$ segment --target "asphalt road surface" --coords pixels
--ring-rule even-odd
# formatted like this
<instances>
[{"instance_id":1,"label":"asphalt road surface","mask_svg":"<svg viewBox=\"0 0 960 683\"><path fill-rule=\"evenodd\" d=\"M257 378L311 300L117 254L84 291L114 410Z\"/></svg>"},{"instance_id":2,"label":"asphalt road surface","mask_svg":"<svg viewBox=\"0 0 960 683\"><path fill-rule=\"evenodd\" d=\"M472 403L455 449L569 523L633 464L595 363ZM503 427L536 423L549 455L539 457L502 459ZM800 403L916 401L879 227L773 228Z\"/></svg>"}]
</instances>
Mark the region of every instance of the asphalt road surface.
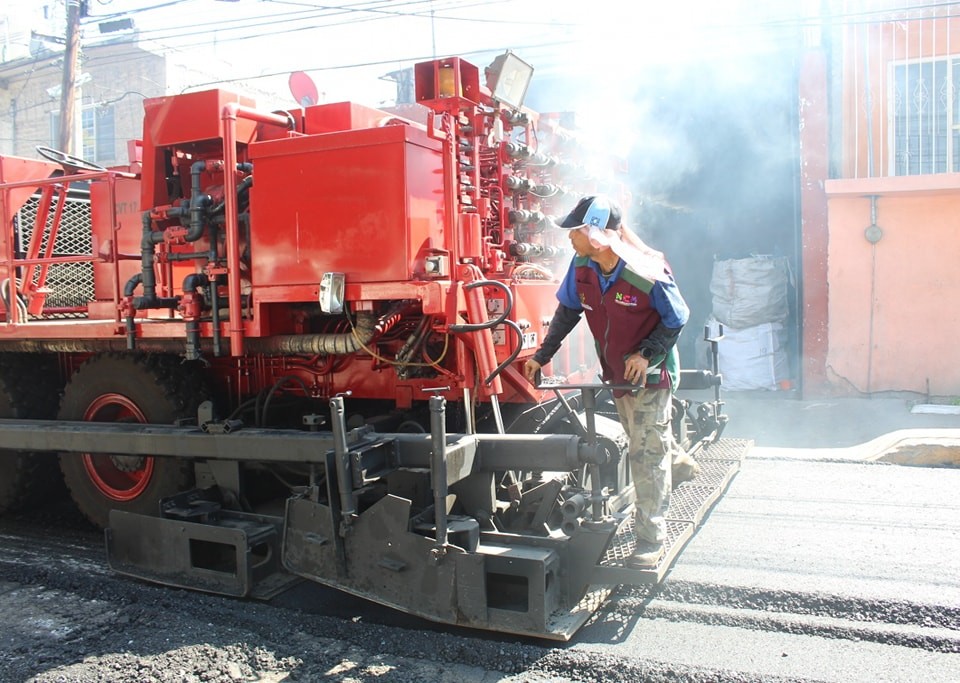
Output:
<instances>
[{"instance_id":1,"label":"asphalt road surface","mask_svg":"<svg viewBox=\"0 0 960 683\"><path fill-rule=\"evenodd\" d=\"M756 447L659 588L620 588L569 644L547 642L441 627L306 582L267 603L236 600L149 585L114 575L106 568L100 535L75 518L71 506L0 519L0 681L458 681L843 681L960 682L960 470L817 459L815 450L795 459Z\"/></svg>"},{"instance_id":2,"label":"asphalt road surface","mask_svg":"<svg viewBox=\"0 0 960 683\"><path fill-rule=\"evenodd\" d=\"M960 681L960 470L906 467L881 464L763 458L763 449L755 449L694 539L688 544L656 596L634 599L644 609L626 623L610 617L589 625L579 635L577 647L611 652L623 648L663 661L716 670L811 680L848 681ZM629 614L630 591L621 591L613 615Z\"/></svg>"}]
</instances>

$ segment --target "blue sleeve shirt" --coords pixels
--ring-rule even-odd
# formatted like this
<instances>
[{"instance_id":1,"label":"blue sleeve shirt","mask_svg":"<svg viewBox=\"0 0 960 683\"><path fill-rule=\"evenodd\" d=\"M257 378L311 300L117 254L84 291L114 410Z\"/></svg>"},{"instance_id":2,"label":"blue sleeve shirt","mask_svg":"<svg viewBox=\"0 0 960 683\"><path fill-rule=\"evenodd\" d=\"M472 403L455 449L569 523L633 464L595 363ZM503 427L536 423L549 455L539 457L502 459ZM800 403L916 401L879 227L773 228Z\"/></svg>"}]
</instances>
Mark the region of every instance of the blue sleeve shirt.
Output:
<instances>
[{"instance_id":1,"label":"blue sleeve shirt","mask_svg":"<svg viewBox=\"0 0 960 683\"><path fill-rule=\"evenodd\" d=\"M683 327L689 319L689 309L672 276L668 274L665 281L658 280L654 283L649 295L652 307L660 315L663 325L668 328L675 329ZM575 257L571 262L567 272L557 292L557 298L562 305L578 311L583 311L576 289ZM609 276L604 276L596 262L589 259L588 264L598 275L602 293L606 292L618 279L626 264L621 258L618 265Z\"/></svg>"}]
</instances>

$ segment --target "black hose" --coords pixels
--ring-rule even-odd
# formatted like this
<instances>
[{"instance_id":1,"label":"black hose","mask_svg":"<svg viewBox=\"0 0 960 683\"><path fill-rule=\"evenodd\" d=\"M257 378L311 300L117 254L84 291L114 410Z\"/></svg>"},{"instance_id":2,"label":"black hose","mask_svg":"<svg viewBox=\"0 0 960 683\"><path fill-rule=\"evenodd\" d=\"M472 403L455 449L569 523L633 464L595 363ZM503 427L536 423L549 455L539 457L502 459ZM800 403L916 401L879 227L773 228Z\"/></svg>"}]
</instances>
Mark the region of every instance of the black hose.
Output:
<instances>
[{"instance_id":1,"label":"black hose","mask_svg":"<svg viewBox=\"0 0 960 683\"><path fill-rule=\"evenodd\" d=\"M188 275L184 278L182 286L184 293L193 293L199 288L204 288L208 286L209 281L206 275L202 273L193 273Z\"/></svg>"},{"instance_id":2,"label":"black hose","mask_svg":"<svg viewBox=\"0 0 960 683\"><path fill-rule=\"evenodd\" d=\"M201 183L201 174L206 168L207 161L197 161L191 165L191 195L189 203L189 227L184 239L189 242L197 241L203 235L203 215L206 208L212 201L208 195L202 194Z\"/></svg>"},{"instance_id":3,"label":"black hose","mask_svg":"<svg viewBox=\"0 0 960 683\"><path fill-rule=\"evenodd\" d=\"M251 175L244 178L237 186L236 193L239 201L240 196L252 186L253 182L253 176ZM210 208L210 213L215 214L223 211L225 205L225 201L222 201ZM238 167L242 165L239 163Z\"/></svg>"},{"instance_id":4,"label":"black hose","mask_svg":"<svg viewBox=\"0 0 960 683\"><path fill-rule=\"evenodd\" d=\"M185 356L187 360L196 360L200 358L200 350L201 346L200 337L200 326L198 317L192 317L186 320L186 341ZM201 289L201 311L205 304L205 299L202 289L207 287L209 283L207 276L202 273L193 273L186 276L183 281L183 288L184 294L197 292L197 289Z\"/></svg>"},{"instance_id":5,"label":"black hose","mask_svg":"<svg viewBox=\"0 0 960 683\"><path fill-rule=\"evenodd\" d=\"M137 273L130 278L125 285L123 291L124 298L133 296L137 286L139 286L142 281L142 273Z\"/></svg>"},{"instance_id":6,"label":"black hose","mask_svg":"<svg viewBox=\"0 0 960 683\"><path fill-rule=\"evenodd\" d=\"M143 286L143 296L134 302L135 309L175 307L178 302L174 299L158 299L156 295L156 284L154 271L155 255L155 245L164 242L164 231L154 231L150 211L145 211L142 218L141 257L141 282ZM208 195L202 193L201 176L207 165L207 161L196 161L191 166L191 195L188 208L177 211L171 209L168 213L188 214L188 228L183 240L196 243L203 235L205 224L204 215L212 201ZM253 181L252 176L247 176L237 187L238 194L248 189ZM175 255L172 260L189 260L195 258L202 258L204 254L198 253L187 255ZM251 163L241 163L236 165L237 169L249 173L253 167ZM212 244L211 249L216 263L216 236L211 239ZM133 296L131 291L127 296Z\"/></svg>"},{"instance_id":7,"label":"black hose","mask_svg":"<svg viewBox=\"0 0 960 683\"><path fill-rule=\"evenodd\" d=\"M142 216L141 259L141 282L143 286L143 300L151 301L156 298L156 284L154 271L155 251L155 245L163 241L163 232L152 230L152 220L150 211L145 211Z\"/></svg>"},{"instance_id":8,"label":"black hose","mask_svg":"<svg viewBox=\"0 0 960 683\"><path fill-rule=\"evenodd\" d=\"M210 280L210 290L213 345L213 357L221 357L223 353L220 323L220 305L218 287L218 277L215 273ZM217 225L211 220L210 225L210 246L208 254L208 263L213 266L217 266L219 261L219 230Z\"/></svg>"},{"instance_id":9,"label":"black hose","mask_svg":"<svg viewBox=\"0 0 960 683\"><path fill-rule=\"evenodd\" d=\"M258 426L265 427L269 406L274 394L288 381L296 381L301 387L305 394L309 394L308 390L302 379L294 375L286 375L277 380L271 388L264 402L261 413L257 422Z\"/></svg>"},{"instance_id":10,"label":"black hose","mask_svg":"<svg viewBox=\"0 0 960 683\"><path fill-rule=\"evenodd\" d=\"M411 360L425 338L429 330L430 319L429 316L424 316L396 354L397 362L406 363Z\"/></svg>"},{"instance_id":11,"label":"black hose","mask_svg":"<svg viewBox=\"0 0 960 683\"><path fill-rule=\"evenodd\" d=\"M523 334L521 329L516 322L509 320L504 320L503 324L515 331L517 338L517 343L511 355L507 358L496 368L490 374L485 380L483 384L488 385L506 368L515 361L522 349L523 339Z\"/></svg>"},{"instance_id":12,"label":"black hose","mask_svg":"<svg viewBox=\"0 0 960 683\"><path fill-rule=\"evenodd\" d=\"M145 211L142 216L141 259L141 272L138 280L135 276L128 281L124 290L126 296L132 296L137 284L141 284L143 289L143 296L135 298L133 302L133 309L138 310L153 308L176 308L179 302L177 297L159 298L156 294L156 282L154 270L155 256L154 245L164 241L163 232L152 230L152 219L149 211Z\"/></svg>"},{"instance_id":13,"label":"black hose","mask_svg":"<svg viewBox=\"0 0 960 683\"><path fill-rule=\"evenodd\" d=\"M477 287L486 286L492 286L501 289L505 294L506 299L503 313L498 317L482 323L473 323L450 325L448 329L452 332L459 333L477 331L493 328L503 323L512 312L513 304L513 296L508 286L501 282L494 280L480 280L469 283L463 287L466 291Z\"/></svg>"}]
</instances>

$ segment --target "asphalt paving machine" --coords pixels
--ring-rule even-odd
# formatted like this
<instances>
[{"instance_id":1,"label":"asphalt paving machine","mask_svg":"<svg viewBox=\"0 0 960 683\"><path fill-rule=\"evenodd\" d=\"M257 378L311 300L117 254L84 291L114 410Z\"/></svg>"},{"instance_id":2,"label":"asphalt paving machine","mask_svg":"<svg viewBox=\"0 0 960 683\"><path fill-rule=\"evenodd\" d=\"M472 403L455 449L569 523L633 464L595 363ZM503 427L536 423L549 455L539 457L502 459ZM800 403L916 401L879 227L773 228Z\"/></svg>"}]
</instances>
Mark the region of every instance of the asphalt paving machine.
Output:
<instances>
[{"instance_id":1,"label":"asphalt paving machine","mask_svg":"<svg viewBox=\"0 0 960 683\"><path fill-rule=\"evenodd\" d=\"M594 612L613 585L659 581L665 569L635 572L622 564L632 549L632 493L623 432L596 375L591 344L570 342L553 362L553 385L530 385L520 370L543 338L556 305L555 287L570 258L562 232L549 226L586 192L625 193L610 165L597 167L564 115L538 114L522 104L533 69L509 51L483 70L460 58L435 59L415 65L415 104L384 110L343 102L266 112L247 97L219 89L146 99L142 139L129 142L129 165L107 168L48 147L37 148L40 158L0 157L0 510L51 500L61 480L84 515L105 530L109 564L119 572L151 581L242 597L270 597L294 579L310 579L436 622L565 640ZM708 391L705 401L675 400L675 432L700 458L705 470L692 492L695 513L671 536L678 548L729 479L741 452L722 452L723 417L716 371L685 372L681 387Z\"/></svg>"}]
</instances>

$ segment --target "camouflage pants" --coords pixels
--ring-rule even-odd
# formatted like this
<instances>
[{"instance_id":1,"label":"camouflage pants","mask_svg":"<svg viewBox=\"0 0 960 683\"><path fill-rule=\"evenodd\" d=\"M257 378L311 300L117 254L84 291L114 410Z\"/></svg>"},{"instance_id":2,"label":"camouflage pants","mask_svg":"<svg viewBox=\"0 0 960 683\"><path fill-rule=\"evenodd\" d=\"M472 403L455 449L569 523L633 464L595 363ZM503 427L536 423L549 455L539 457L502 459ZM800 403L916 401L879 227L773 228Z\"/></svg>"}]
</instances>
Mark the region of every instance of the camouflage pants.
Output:
<instances>
[{"instance_id":1,"label":"camouflage pants","mask_svg":"<svg viewBox=\"0 0 960 683\"><path fill-rule=\"evenodd\" d=\"M642 389L635 394L614 399L621 423L629 439L630 470L636 494L636 531L638 539L656 543L665 541L666 536L665 514L668 507L672 487L671 476L673 452L677 447L670 424L671 406L671 393L669 389Z\"/></svg>"}]
</instances>

